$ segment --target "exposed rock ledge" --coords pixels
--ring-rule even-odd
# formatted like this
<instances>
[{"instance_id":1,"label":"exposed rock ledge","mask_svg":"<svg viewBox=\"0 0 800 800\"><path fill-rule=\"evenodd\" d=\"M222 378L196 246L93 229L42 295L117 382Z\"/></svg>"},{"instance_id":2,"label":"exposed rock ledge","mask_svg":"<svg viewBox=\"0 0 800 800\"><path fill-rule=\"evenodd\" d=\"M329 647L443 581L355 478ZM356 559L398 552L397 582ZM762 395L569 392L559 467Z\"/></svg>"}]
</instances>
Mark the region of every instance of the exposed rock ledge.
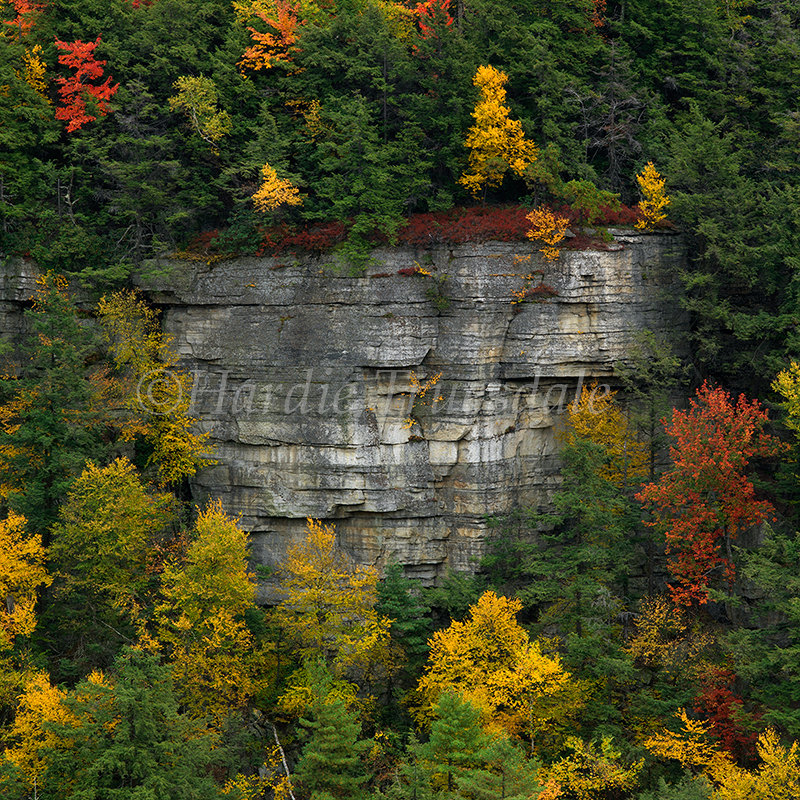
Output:
<instances>
[{"instance_id":1,"label":"exposed rock ledge","mask_svg":"<svg viewBox=\"0 0 800 800\"><path fill-rule=\"evenodd\" d=\"M684 331L688 322L677 301L684 256L681 237L617 231L608 251L563 252L555 264L542 265L538 252L527 243L492 243L414 250L380 249L363 277L349 277L346 267L335 271L331 258L241 258L209 265L180 263L163 283L151 281L144 287L165 310L164 320L186 368L193 372L194 413L211 433L219 463L197 477L196 494L218 496L252 533L254 559L268 565L279 562L289 543L302 537L307 516L335 521L341 543L359 562L381 565L392 556L429 583L447 569L472 570L481 554L486 533L485 516L544 502L559 479L555 433L575 392L593 379L613 384L614 362L624 359L635 333L647 329L672 335ZM545 303L523 305L518 315L509 301L537 265L559 295ZM410 379L413 370L422 384L441 372L439 383L423 398L443 400L417 409L418 424L408 428ZM426 294L434 279L396 274L415 265L448 277L443 291L450 303L440 314ZM529 263L514 258L533 254Z\"/></svg>"}]
</instances>

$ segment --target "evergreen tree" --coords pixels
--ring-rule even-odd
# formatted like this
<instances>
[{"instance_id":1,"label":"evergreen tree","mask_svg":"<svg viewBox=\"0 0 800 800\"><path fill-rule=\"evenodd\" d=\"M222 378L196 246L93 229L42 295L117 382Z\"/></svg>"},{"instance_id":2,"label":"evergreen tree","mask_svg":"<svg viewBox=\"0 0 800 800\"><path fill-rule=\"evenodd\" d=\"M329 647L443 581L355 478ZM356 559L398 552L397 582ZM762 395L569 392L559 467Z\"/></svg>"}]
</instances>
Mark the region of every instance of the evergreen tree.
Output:
<instances>
[{"instance_id":1,"label":"evergreen tree","mask_svg":"<svg viewBox=\"0 0 800 800\"><path fill-rule=\"evenodd\" d=\"M556 623L564 634L573 631L580 637L590 630L596 618L605 616L596 603L608 592L620 588L624 594L630 556L625 537L634 526L633 507L614 484L601 475L606 459L605 447L577 437L561 451L564 461L562 489L552 498L556 513L533 516L530 522L551 527L537 533L537 543L525 546L520 562L520 569L528 584L517 592L525 602L538 605L540 610L539 626Z\"/></svg>"},{"instance_id":2,"label":"evergreen tree","mask_svg":"<svg viewBox=\"0 0 800 800\"><path fill-rule=\"evenodd\" d=\"M405 662L400 677L401 682L415 680L428 654L428 639L431 633L430 609L425 605L418 582L404 577L402 565L395 562L387 566L385 577L377 586L378 601L375 608L377 615L391 620L390 634L393 645L399 650L399 657Z\"/></svg>"},{"instance_id":3,"label":"evergreen tree","mask_svg":"<svg viewBox=\"0 0 800 800\"><path fill-rule=\"evenodd\" d=\"M89 366L98 348L92 331L78 319L78 310L70 298L65 280L49 274L40 279L33 306L25 315L29 330L22 352L26 359L17 375L7 375L3 383L4 404L0 410L0 485L10 507L27 518L29 531L41 535L46 548L50 542L50 528L56 520L60 503L89 458L102 463L109 449L106 433L109 421L103 407L102 394L104 387L101 370Z\"/></svg>"},{"instance_id":4,"label":"evergreen tree","mask_svg":"<svg viewBox=\"0 0 800 800\"><path fill-rule=\"evenodd\" d=\"M160 666L156 658L135 650L122 652L109 676L95 673L62 698L64 713L57 722L43 723L48 734L38 754L45 766L35 790L41 800L61 800L66 797L99 800L140 797L155 800L211 800L221 795L210 774L211 767L220 759L216 738L201 725L179 713L168 667Z\"/></svg>"},{"instance_id":5,"label":"evergreen tree","mask_svg":"<svg viewBox=\"0 0 800 800\"><path fill-rule=\"evenodd\" d=\"M295 778L310 794L311 799L322 800L330 797L345 800L356 800L366 796L362 786L368 778L361 757L369 745L369 740L360 740L361 725L342 698L317 698L312 707L311 719L301 719L301 724L306 730L307 740L295 770Z\"/></svg>"},{"instance_id":6,"label":"evergreen tree","mask_svg":"<svg viewBox=\"0 0 800 800\"><path fill-rule=\"evenodd\" d=\"M480 722L480 711L453 691L444 691L435 707L436 718L432 723L429 741L416 747L417 760L430 772L433 789L446 791L450 797L460 787L463 780L470 780L489 758L490 736L483 731Z\"/></svg>"}]
</instances>

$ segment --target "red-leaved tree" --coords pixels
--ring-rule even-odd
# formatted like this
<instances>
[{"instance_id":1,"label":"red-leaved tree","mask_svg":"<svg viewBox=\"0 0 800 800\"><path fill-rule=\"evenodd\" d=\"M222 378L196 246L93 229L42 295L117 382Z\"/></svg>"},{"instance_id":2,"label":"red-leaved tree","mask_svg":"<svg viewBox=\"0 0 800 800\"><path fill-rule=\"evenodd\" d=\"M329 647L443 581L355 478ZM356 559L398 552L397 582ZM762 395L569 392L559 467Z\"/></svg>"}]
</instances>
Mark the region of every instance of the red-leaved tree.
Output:
<instances>
[{"instance_id":1,"label":"red-leaved tree","mask_svg":"<svg viewBox=\"0 0 800 800\"><path fill-rule=\"evenodd\" d=\"M422 39L427 39L432 37L437 38L436 25L450 26L455 22L449 11L450 0L426 0L416 5L414 11L417 17Z\"/></svg>"},{"instance_id":2,"label":"red-leaved tree","mask_svg":"<svg viewBox=\"0 0 800 800\"><path fill-rule=\"evenodd\" d=\"M776 438L764 432L768 415L758 401L748 402L742 394L734 405L730 395L720 388L713 389L704 383L686 411L674 410L671 423L664 422L666 431L676 442L670 449L673 466L658 482L649 484L635 497L653 511L655 520L647 524L660 528L665 535L669 570L676 583L669 587L675 604L687 606L707 603L709 588L722 577L730 590L735 577L732 544L739 532L766 519L774 511L768 501L757 499L753 485L745 473L750 461L756 457L772 457L781 452L782 446Z\"/></svg>"},{"instance_id":3,"label":"red-leaved tree","mask_svg":"<svg viewBox=\"0 0 800 800\"><path fill-rule=\"evenodd\" d=\"M80 40L70 43L55 40L56 46L67 52L58 56L59 63L75 70L75 74L68 77L57 77L62 105L56 109L55 118L67 122L67 132L73 132L86 123L98 119L95 113L104 116L111 110L107 103L116 91L119 85L111 85L112 79L109 75L102 84L96 84L103 75L103 66L108 62L94 59L94 51L101 39L99 35L94 42L81 42ZM92 98L92 108L87 107L87 98Z\"/></svg>"},{"instance_id":4,"label":"red-leaved tree","mask_svg":"<svg viewBox=\"0 0 800 800\"><path fill-rule=\"evenodd\" d=\"M31 2L33 0L11 0L10 5L16 15L13 19L4 19L3 23L14 28L16 28L20 37L26 36L34 26L37 16L44 10L44 3Z\"/></svg>"}]
</instances>

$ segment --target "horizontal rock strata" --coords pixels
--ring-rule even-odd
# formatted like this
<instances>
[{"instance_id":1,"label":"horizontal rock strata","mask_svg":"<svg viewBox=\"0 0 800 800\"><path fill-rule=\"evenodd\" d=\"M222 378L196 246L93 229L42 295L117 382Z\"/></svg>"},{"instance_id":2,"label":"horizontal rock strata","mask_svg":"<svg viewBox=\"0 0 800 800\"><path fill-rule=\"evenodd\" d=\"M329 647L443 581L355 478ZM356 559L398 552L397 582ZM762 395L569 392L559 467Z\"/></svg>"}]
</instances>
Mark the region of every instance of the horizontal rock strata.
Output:
<instances>
[{"instance_id":1,"label":"horizontal rock strata","mask_svg":"<svg viewBox=\"0 0 800 800\"><path fill-rule=\"evenodd\" d=\"M406 565L407 572L431 583L448 568L473 571L483 552L487 531L486 516L546 503L558 481L558 430L576 393L594 381L614 385L614 364L624 359L637 333L646 329L674 337L686 330L688 320L678 305L683 248L680 236L617 231L605 250L563 251L558 261L547 265L529 243L487 243L414 250L379 249L361 275L334 257L243 257L211 264L178 262L161 283L149 279L144 287L164 311L164 323L192 380L193 411L211 436L219 463L197 476L197 497L218 496L252 533L254 558L267 566L279 563L289 544L303 537L306 516L335 522L341 544L360 563L382 565L393 558ZM513 293L539 283L538 268L557 295L543 302L512 305Z\"/></svg>"}]
</instances>

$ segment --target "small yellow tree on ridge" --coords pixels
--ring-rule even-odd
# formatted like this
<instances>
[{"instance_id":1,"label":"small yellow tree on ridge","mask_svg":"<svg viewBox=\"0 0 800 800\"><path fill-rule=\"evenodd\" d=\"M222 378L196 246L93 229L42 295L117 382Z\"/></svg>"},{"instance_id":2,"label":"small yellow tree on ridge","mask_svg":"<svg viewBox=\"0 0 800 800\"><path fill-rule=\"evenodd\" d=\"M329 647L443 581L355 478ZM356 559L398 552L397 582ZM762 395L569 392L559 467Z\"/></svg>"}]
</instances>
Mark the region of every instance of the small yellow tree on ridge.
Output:
<instances>
[{"instance_id":1,"label":"small yellow tree on ridge","mask_svg":"<svg viewBox=\"0 0 800 800\"><path fill-rule=\"evenodd\" d=\"M652 230L658 222L667 218L663 210L670 202L670 198L666 195L664 190L666 181L661 176L655 168L652 162L648 162L641 174L636 176L643 199L639 204L640 215L634 226L640 229Z\"/></svg>"}]
</instances>

